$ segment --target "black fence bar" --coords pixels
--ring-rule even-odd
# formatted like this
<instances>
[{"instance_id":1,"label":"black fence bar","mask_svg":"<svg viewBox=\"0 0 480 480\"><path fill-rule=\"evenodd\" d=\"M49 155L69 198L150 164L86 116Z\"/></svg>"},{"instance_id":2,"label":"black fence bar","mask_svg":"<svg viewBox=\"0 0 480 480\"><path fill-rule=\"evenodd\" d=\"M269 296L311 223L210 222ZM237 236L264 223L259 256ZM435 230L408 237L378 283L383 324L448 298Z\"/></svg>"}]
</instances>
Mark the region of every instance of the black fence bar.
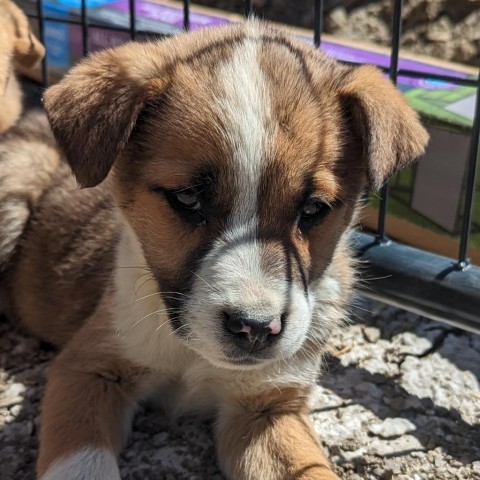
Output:
<instances>
[{"instance_id":1,"label":"black fence bar","mask_svg":"<svg viewBox=\"0 0 480 480\"><path fill-rule=\"evenodd\" d=\"M477 81L474 77L470 78L462 78L454 76L430 73L419 72L400 68L398 71L398 76L400 76L411 78L427 78L430 80L435 80L442 81L453 84L457 85L473 87L477 87Z\"/></svg>"},{"instance_id":2,"label":"black fence bar","mask_svg":"<svg viewBox=\"0 0 480 480\"><path fill-rule=\"evenodd\" d=\"M46 45L45 38L45 19L42 0L37 0L36 3L37 16L36 17L38 21L39 37L40 42L44 45ZM41 64L42 86L47 89L49 83L48 74L48 62L47 58L48 52L46 52Z\"/></svg>"},{"instance_id":3,"label":"black fence bar","mask_svg":"<svg viewBox=\"0 0 480 480\"><path fill-rule=\"evenodd\" d=\"M183 0L183 26L185 31L191 30L190 29L190 0Z\"/></svg>"},{"instance_id":4,"label":"black fence bar","mask_svg":"<svg viewBox=\"0 0 480 480\"><path fill-rule=\"evenodd\" d=\"M315 0L314 3L314 43L318 48L321 44L321 36L323 28L324 4L324 0Z\"/></svg>"},{"instance_id":5,"label":"black fence bar","mask_svg":"<svg viewBox=\"0 0 480 480\"><path fill-rule=\"evenodd\" d=\"M83 56L88 55L89 49L89 38L88 19L88 15L86 3L86 0L81 0L81 15L82 37L82 46Z\"/></svg>"},{"instance_id":6,"label":"black fence bar","mask_svg":"<svg viewBox=\"0 0 480 480\"><path fill-rule=\"evenodd\" d=\"M369 235L356 231L354 238L357 252L362 260L363 270L360 284L361 294L400 307L418 314L476 332L480 332L480 267L470 266L468 270L460 271L452 259L393 242L385 249Z\"/></svg>"},{"instance_id":7,"label":"black fence bar","mask_svg":"<svg viewBox=\"0 0 480 480\"><path fill-rule=\"evenodd\" d=\"M389 75L391 80L395 85L397 84L398 72L399 55L401 35L402 23L402 12L403 0L394 0L394 8L392 24L392 44L390 60L390 71Z\"/></svg>"},{"instance_id":8,"label":"black fence bar","mask_svg":"<svg viewBox=\"0 0 480 480\"><path fill-rule=\"evenodd\" d=\"M392 44L390 60L389 76L392 82L396 85L398 76L398 67L402 18L402 6L403 0L395 0L392 23ZM380 194L380 202L379 206L377 230L376 233L378 242L385 244L388 242L386 235L386 219L388 208L388 201L389 187L388 182L382 187Z\"/></svg>"},{"instance_id":9,"label":"black fence bar","mask_svg":"<svg viewBox=\"0 0 480 480\"><path fill-rule=\"evenodd\" d=\"M130 36L131 40L136 40L137 33L136 30L136 5L135 0L129 0L129 26Z\"/></svg>"},{"instance_id":10,"label":"black fence bar","mask_svg":"<svg viewBox=\"0 0 480 480\"><path fill-rule=\"evenodd\" d=\"M476 173L479 149L480 133L480 73L479 73L475 107L475 113L470 145L469 159L466 183L465 201L463 214L458 263L458 267L462 269L466 268L469 263L467 256L472 217L473 206L475 194Z\"/></svg>"},{"instance_id":11,"label":"black fence bar","mask_svg":"<svg viewBox=\"0 0 480 480\"><path fill-rule=\"evenodd\" d=\"M253 13L253 7L252 0L245 0L245 6L244 13L246 18L250 17Z\"/></svg>"},{"instance_id":12,"label":"black fence bar","mask_svg":"<svg viewBox=\"0 0 480 480\"><path fill-rule=\"evenodd\" d=\"M105 25L93 23L89 24L89 28L102 29L102 30L126 33L130 33L130 28L124 27L118 27L111 25ZM82 25L81 21L69 19L61 19L54 17L44 17L44 21L53 22L71 25ZM160 38L165 37L170 35L149 31L135 29L137 38L140 34L142 36ZM36 15L31 15L26 15L30 18L37 18Z\"/></svg>"}]
</instances>

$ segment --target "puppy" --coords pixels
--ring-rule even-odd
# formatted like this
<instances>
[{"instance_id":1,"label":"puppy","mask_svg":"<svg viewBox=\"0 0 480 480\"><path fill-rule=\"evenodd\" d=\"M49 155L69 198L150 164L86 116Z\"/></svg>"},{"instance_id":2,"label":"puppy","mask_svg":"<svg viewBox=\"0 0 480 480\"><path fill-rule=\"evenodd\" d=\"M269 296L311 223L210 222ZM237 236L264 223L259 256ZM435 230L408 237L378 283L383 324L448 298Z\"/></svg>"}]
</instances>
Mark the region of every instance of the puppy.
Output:
<instances>
[{"instance_id":1,"label":"puppy","mask_svg":"<svg viewBox=\"0 0 480 480\"><path fill-rule=\"evenodd\" d=\"M32 34L27 19L21 9L9 0L0 0L0 312L7 312L8 296L4 291L4 281L2 273L14 256L33 207L50 181L50 175L58 165L59 155L44 114L32 111L23 115L22 94L20 86L15 74L16 67L32 68L43 58L44 48Z\"/></svg>"},{"instance_id":2,"label":"puppy","mask_svg":"<svg viewBox=\"0 0 480 480\"><path fill-rule=\"evenodd\" d=\"M331 333L344 319L354 280L349 238L360 195L366 186L378 189L390 175L423 153L428 138L416 115L389 81L374 66L346 67L299 40L262 23L250 20L244 24L201 30L153 43L133 43L89 56L45 94L45 106L55 138L82 189L75 189L73 178L62 163L42 198L23 237L18 260L7 272L15 314L37 335L64 348L51 367L42 410L38 475L41 480L120 479L115 459L126 438L136 403L154 395L172 415L191 413L214 415L218 461L228 480L335 479L308 418L308 393L315 383L321 358Z\"/></svg>"}]
</instances>

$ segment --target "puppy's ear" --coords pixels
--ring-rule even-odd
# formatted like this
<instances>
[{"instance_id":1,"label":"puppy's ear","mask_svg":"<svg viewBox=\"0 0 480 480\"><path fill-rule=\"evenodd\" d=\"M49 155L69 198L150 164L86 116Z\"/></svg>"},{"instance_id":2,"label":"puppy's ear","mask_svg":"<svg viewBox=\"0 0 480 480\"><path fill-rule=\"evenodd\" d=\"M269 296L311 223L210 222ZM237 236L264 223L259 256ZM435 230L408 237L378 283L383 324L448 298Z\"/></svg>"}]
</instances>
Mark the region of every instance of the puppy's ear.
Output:
<instances>
[{"instance_id":1,"label":"puppy's ear","mask_svg":"<svg viewBox=\"0 0 480 480\"><path fill-rule=\"evenodd\" d=\"M10 19L13 25L14 29L13 48L12 52L16 61L23 67L30 68L36 65L43 57L45 53L44 47L35 37L31 31L28 20L23 11L15 4L9 0L0 0L0 9L3 10Z\"/></svg>"},{"instance_id":2,"label":"puppy's ear","mask_svg":"<svg viewBox=\"0 0 480 480\"><path fill-rule=\"evenodd\" d=\"M14 46L14 55L18 64L26 68L31 68L38 64L43 59L45 52L43 45L39 42L33 34L30 31L27 37L17 39Z\"/></svg>"},{"instance_id":3,"label":"puppy's ear","mask_svg":"<svg viewBox=\"0 0 480 480\"><path fill-rule=\"evenodd\" d=\"M127 143L138 116L148 99L161 92L166 83L159 78L159 56L154 44L128 44L121 47L92 55L73 68L69 74L58 84L47 90L44 97L44 104L55 137L80 185L86 187L95 186L105 179L115 160Z\"/></svg>"},{"instance_id":4,"label":"puppy's ear","mask_svg":"<svg viewBox=\"0 0 480 480\"><path fill-rule=\"evenodd\" d=\"M367 166L368 181L371 188L378 189L384 184L386 180L398 170L406 166L424 153L429 138L427 132L421 124L417 114L408 104L400 92L388 79L384 78L380 70L372 66L362 66L349 70L339 91L343 104L347 106L349 117L357 134L361 137L363 145L363 156Z\"/></svg>"}]
</instances>

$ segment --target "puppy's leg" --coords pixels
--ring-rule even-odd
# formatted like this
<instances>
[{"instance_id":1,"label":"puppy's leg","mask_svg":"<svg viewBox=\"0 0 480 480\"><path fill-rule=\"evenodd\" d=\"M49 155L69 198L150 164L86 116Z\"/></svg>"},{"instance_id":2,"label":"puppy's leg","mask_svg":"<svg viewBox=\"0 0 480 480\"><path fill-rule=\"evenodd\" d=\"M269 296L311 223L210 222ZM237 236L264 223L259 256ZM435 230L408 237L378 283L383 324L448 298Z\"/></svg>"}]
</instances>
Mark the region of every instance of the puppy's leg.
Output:
<instances>
[{"instance_id":1,"label":"puppy's leg","mask_svg":"<svg viewBox=\"0 0 480 480\"><path fill-rule=\"evenodd\" d=\"M218 457L224 471L230 480L338 480L337 476L333 473L318 441L317 436L308 419L305 392L293 388L272 392L261 397L244 398L224 406L220 413L217 429L217 447Z\"/></svg>"},{"instance_id":2,"label":"puppy's leg","mask_svg":"<svg viewBox=\"0 0 480 480\"><path fill-rule=\"evenodd\" d=\"M139 386L145 377L145 371L133 366L120 358L110 342L103 338L100 331L96 339L93 331L86 335L83 329L89 329L87 324L72 340L50 368L46 393L43 403L42 410L39 458L37 464L37 473L40 480L120 480L116 457L126 438L130 422L140 390Z\"/></svg>"}]
</instances>

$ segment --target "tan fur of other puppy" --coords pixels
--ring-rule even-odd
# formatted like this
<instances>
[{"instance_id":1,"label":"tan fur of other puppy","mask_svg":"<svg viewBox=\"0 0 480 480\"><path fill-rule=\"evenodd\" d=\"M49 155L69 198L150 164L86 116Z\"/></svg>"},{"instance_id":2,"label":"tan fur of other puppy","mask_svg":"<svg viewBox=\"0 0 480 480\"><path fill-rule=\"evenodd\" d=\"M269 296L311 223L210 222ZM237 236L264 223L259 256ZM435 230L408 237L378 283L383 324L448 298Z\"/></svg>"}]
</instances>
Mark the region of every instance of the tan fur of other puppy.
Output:
<instances>
[{"instance_id":1,"label":"tan fur of other puppy","mask_svg":"<svg viewBox=\"0 0 480 480\"><path fill-rule=\"evenodd\" d=\"M51 368L42 411L38 476L43 480L120 479L115 457L124 444L137 401L155 395L171 416L192 413L212 415L219 465L229 480L335 479L308 418L308 397L331 333L345 316L354 281L349 239L359 197L366 186L377 188L394 172L423 153L428 138L416 115L392 84L373 66L345 67L308 45L263 23L251 21L244 24L198 31L153 43L133 43L89 56L45 94L45 105L56 140L82 188L78 189L62 165L40 201L22 241L17 261L7 272L15 314L37 335L64 348Z\"/></svg>"},{"instance_id":2,"label":"tan fur of other puppy","mask_svg":"<svg viewBox=\"0 0 480 480\"><path fill-rule=\"evenodd\" d=\"M21 9L9 0L0 0L0 312L7 312L9 296L5 294L4 277L2 273L7 267L14 256L24 230L28 222L32 208L50 183L51 175L59 161L59 155L44 113L30 112L22 116L22 92L14 71L18 65L29 69L34 66L43 58L44 48L30 31L28 20Z\"/></svg>"}]
</instances>

